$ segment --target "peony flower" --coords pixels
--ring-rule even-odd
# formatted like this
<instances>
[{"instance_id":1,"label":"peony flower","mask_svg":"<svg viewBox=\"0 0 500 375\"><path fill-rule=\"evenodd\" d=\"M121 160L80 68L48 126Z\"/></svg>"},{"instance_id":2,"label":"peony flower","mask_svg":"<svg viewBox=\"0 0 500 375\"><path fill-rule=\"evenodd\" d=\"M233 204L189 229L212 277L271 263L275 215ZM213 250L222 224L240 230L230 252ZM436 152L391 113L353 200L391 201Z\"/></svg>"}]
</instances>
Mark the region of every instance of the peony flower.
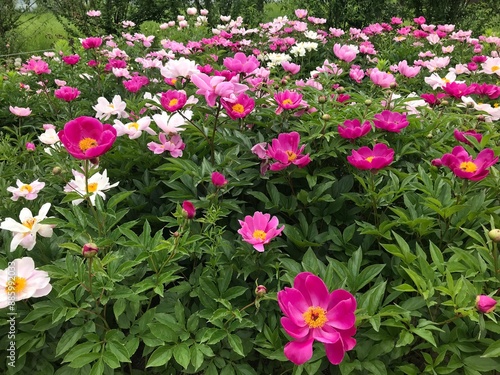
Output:
<instances>
[{"instance_id":1,"label":"peony flower","mask_svg":"<svg viewBox=\"0 0 500 375\"><path fill-rule=\"evenodd\" d=\"M203 73L192 75L191 80L194 85L199 87L195 94L204 95L207 103L210 107L214 107L218 97L225 99L229 99L236 98L241 93L247 90L248 86L235 82L227 81L224 76L208 76Z\"/></svg>"},{"instance_id":2,"label":"peony flower","mask_svg":"<svg viewBox=\"0 0 500 375\"><path fill-rule=\"evenodd\" d=\"M494 311L497 304L497 301L491 297L487 295L478 295L476 298L476 306L479 311L483 313L490 313Z\"/></svg>"},{"instance_id":3,"label":"peony flower","mask_svg":"<svg viewBox=\"0 0 500 375\"><path fill-rule=\"evenodd\" d=\"M474 87L470 87L465 83L461 83L454 81L456 82L450 82L445 84L442 88L449 96L459 99L464 96L466 96L474 92Z\"/></svg>"},{"instance_id":4,"label":"peony flower","mask_svg":"<svg viewBox=\"0 0 500 375\"><path fill-rule=\"evenodd\" d=\"M9 109L11 113L17 116L21 117L25 117L30 115L32 111L30 108L16 107L9 106Z\"/></svg>"},{"instance_id":5,"label":"peony flower","mask_svg":"<svg viewBox=\"0 0 500 375\"><path fill-rule=\"evenodd\" d=\"M38 137L41 142L47 145L53 145L59 142L60 141L56 131L56 127L54 125L50 124L44 124L43 127L45 131L44 133L43 133Z\"/></svg>"},{"instance_id":6,"label":"peony flower","mask_svg":"<svg viewBox=\"0 0 500 375\"><path fill-rule=\"evenodd\" d=\"M283 61L282 63L281 61L281 66L282 66L284 70L292 74L297 74L300 70L301 66L287 61Z\"/></svg>"},{"instance_id":7,"label":"peony flower","mask_svg":"<svg viewBox=\"0 0 500 375\"><path fill-rule=\"evenodd\" d=\"M483 136L475 131L476 130L468 130L464 132L459 131L458 129L454 129L454 137L457 141L462 142L466 144L471 145L471 143L468 138L474 138L478 141L476 142L481 142Z\"/></svg>"},{"instance_id":8,"label":"peony flower","mask_svg":"<svg viewBox=\"0 0 500 375\"><path fill-rule=\"evenodd\" d=\"M63 100L67 102L73 101L75 99L79 96L81 92L76 88L75 88L68 86L64 86L54 91L54 94L56 98Z\"/></svg>"},{"instance_id":9,"label":"peony flower","mask_svg":"<svg viewBox=\"0 0 500 375\"><path fill-rule=\"evenodd\" d=\"M408 78L412 78L414 77L420 72L421 68L420 66L413 67L409 66L406 60L405 60L398 62L398 72L404 76Z\"/></svg>"},{"instance_id":10,"label":"peony flower","mask_svg":"<svg viewBox=\"0 0 500 375\"><path fill-rule=\"evenodd\" d=\"M495 164L499 158L494 156L494 150L487 148L482 150L478 155L476 159L473 159L462 146L457 146L453 148L452 153L444 154L442 158L433 160L432 164L436 166L446 166L458 177L474 181L478 181L484 179L489 173L488 168Z\"/></svg>"},{"instance_id":11,"label":"peony flower","mask_svg":"<svg viewBox=\"0 0 500 375\"><path fill-rule=\"evenodd\" d=\"M11 192L14 195L10 198L14 201L17 201L21 196L27 200L33 200L37 198L39 192L44 188L45 184L44 182L39 182L38 179L33 182L29 184L25 184L18 179L17 179L16 183L17 187L12 186L7 188L7 191Z\"/></svg>"},{"instance_id":12,"label":"peony flower","mask_svg":"<svg viewBox=\"0 0 500 375\"><path fill-rule=\"evenodd\" d=\"M278 92L274 94L274 98L278 105L278 109L276 110L276 114L279 114L283 112L283 110L288 110L297 108L301 105L303 96L295 91L286 90L282 92Z\"/></svg>"},{"instance_id":13,"label":"peony flower","mask_svg":"<svg viewBox=\"0 0 500 375\"><path fill-rule=\"evenodd\" d=\"M296 9L295 12L296 17L300 19L305 18L307 16L308 12L306 9Z\"/></svg>"},{"instance_id":14,"label":"peony flower","mask_svg":"<svg viewBox=\"0 0 500 375\"><path fill-rule=\"evenodd\" d=\"M382 129L390 132L394 132L399 133L401 130L409 125L408 121L405 114L403 114L396 112L392 112L388 110L385 110L380 113L375 115L373 121L376 128Z\"/></svg>"},{"instance_id":15,"label":"peony flower","mask_svg":"<svg viewBox=\"0 0 500 375\"><path fill-rule=\"evenodd\" d=\"M86 16L93 17L100 17L101 15L101 11L97 10L89 10L86 14L88 15Z\"/></svg>"},{"instance_id":16,"label":"peony flower","mask_svg":"<svg viewBox=\"0 0 500 375\"><path fill-rule=\"evenodd\" d=\"M377 68L373 68L370 73L369 76L372 81L374 84L383 88L388 88L392 85L396 84L396 80L394 76L392 74L381 71Z\"/></svg>"},{"instance_id":17,"label":"peony flower","mask_svg":"<svg viewBox=\"0 0 500 375\"><path fill-rule=\"evenodd\" d=\"M136 121L124 124L119 120L114 120L114 124L113 126L117 132L117 136L128 135L129 139L137 139L142 135L142 131L146 131L147 133L152 135L156 135L156 132L150 128L151 118L148 116L144 116L146 117L141 118Z\"/></svg>"},{"instance_id":18,"label":"peony flower","mask_svg":"<svg viewBox=\"0 0 500 375\"><path fill-rule=\"evenodd\" d=\"M354 119L352 120L345 120L343 125L338 125L338 130L339 134L342 138L349 139L356 139L365 135L369 133L372 128L370 122L366 120L361 126L360 119Z\"/></svg>"},{"instance_id":19,"label":"peony flower","mask_svg":"<svg viewBox=\"0 0 500 375\"><path fill-rule=\"evenodd\" d=\"M351 155L347 157L348 162L355 167L362 170L378 170L383 168L389 165L393 162L394 156L394 150L390 148L389 149L387 145L380 143L374 145L373 150L366 146L361 147L357 150L352 150Z\"/></svg>"},{"instance_id":20,"label":"peony flower","mask_svg":"<svg viewBox=\"0 0 500 375\"><path fill-rule=\"evenodd\" d=\"M279 305L285 316L281 318L281 324L287 334L291 336L294 340L285 345L284 352L285 356L296 365L301 365L311 359L313 350L313 344L316 339L324 344L327 357L332 364L337 365L341 363L346 352L354 348L356 341L352 336L356 333L356 321L355 312L357 304L353 295L345 290L339 289L329 292L327 286L321 278L308 272L301 272L295 277L293 287L278 292L277 297Z\"/></svg>"},{"instance_id":21,"label":"peony flower","mask_svg":"<svg viewBox=\"0 0 500 375\"><path fill-rule=\"evenodd\" d=\"M164 109L170 112L174 112L182 108L186 104L187 98L186 92L183 90L168 90L167 92L163 92L160 99L160 102Z\"/></svg>"},{"instance_id":22,"label":"peony flower","mask_svg":"<svg viewBox=\"0 0 500 375\"><path fill-rule=\"evenodd\" d=\"M122 100L120 95L115 95L111 103L107 99L103 97L99 97L97 105L91 107L97 112L95 117L101 120L108 120L111 115L115 115L119 118L127 117L128 115L125 109L127 104Z\"/></svg>"},{"instance_id":23,"label":"peony flower","mask_svg":"<svg viewBox=\"0 0 500 375\"><path fill-rule=\"evenodd\" d=\"M103 124L98 120L94 118L85 116L81 116L66 123L63 129L58 134L60 140L68 152L74 157L78 159L92 159L100 156L108 151L112 146L116 139L117 133L113 126L107 124Z\"/></svg>"},{"instance_id":24,"label":"peony flower","mask_svg":"<svg viewBox=\"0 0 500 375\"><path fill-rule=\"evenodd\" d=\"M179 58L181 59L176 60L172 59L167 62L160 70L161 75L165 78L190 77L195 74L199 74L200 73L197 67L197 62L189 60L183 57Z\"/></svg>"},{"instance_id":25,"label":"peony flower","mask_svg":"<svg viewBox=\"0 0 500 375\"><path fill-rule=\"evenodd\" d=\"M351 45L342 45L338 43L336 43L333 48L333 51L337 58L338 58L343 61L348 62L352 62L356 57L359 52L359 48L357 46Z\"/></svg>"},{"instance_id":26,"label":"peony flower","mask_svg":"<svg viewBox=\"0 0 500 375\"><path fill-rule=\"evenodd\" d=\"M22 66L20 70L22 74L23 73L33 72L38 75L45 74L50 74L51 70L49 69L49 65L44 61L42 60L30 59L27 63Z\"/></svg>"},{"instance_id":27,"label":"peony flower","mask_svg":"<svg viewBox=\"0 0 500 375\"><path fill-rule=\"evenodd\" d=\"M65 193L75 192L82 196L82 197L88 194L92 205L95 206L95 200L97 195L101 196L104 201L107 198L103 192L117 186L119 183L110 184L107 175L107 170L104 170L103 173L94 173L86 182L85 175L77 171L73 170L74 179L69 182L64 188ZM72 205L77 205L84 201L84 198L79 198L72 201Z\"/></svg>"},{"instance_id":28,"label":"peony flower","mask_svg":"<svg viewBox=\"0 0 500 375\"><path fill-rule=\"evenodd\" d=\"M4 308L14 303L14 301L18 301L34 297L36 298L48 295L52 289L49 276L47 272L36 269L33 259L29 257L17 258L9 264L8 268L0 271L0 308Z\"/></svg>"},{"instance_id":29,"label":"peony flower","mask_svg":"<svg viewBox=\"0 0 500 375\"><path fill-rule=\"evenodd\" d=\"M30 142L27 142L25 145L27 151L35 151L36 147L34 143Z\"/></svg>"},{"instance_id":30,"label":"peony flower","mask_svg":"<svg viewBox=\"0 0 500 375\"><path fill-rule=\"evenodd\" d=\"M302 153L306 145L302 145L299 149L300 135L296 132L289 133L283 133L279 134L277 139L273 139L267 150L267 156L277 161L270 165L270 170L275 171L281 170L292 164L296 165L300 168L305 167L311 161L309 155L310 154L303 155Z\"/></svg>"},{"instance_id":31,"label":"peony flower","mask_svg":"<svg viewBox=\"0 0 500 375\"><path fill-rule=\"evenodd\" d=\"M170 134L160 133L159 135L159 139L161 143L151 142L147 144L149 150L156 154L161 154L167 150L173 158L181 157L183 153L185 146L179 134L175 134L171 133Z\"/></svg>"},{"instance_id":32,"label":"peony flower","mask_svg":"<svg viewBox=\"0 0 500 375\"><path fill-rule=\"evenodd\" d=\"M273 215L272 219L270 214L263 214L262 212L256 211L253 216L245 216L244 220L239 220L241 228L237 231L243 238L244 241L254 246L254 249L260 252L264 252L264 245L268 244L272 239L281 234L284 228L284 226L277 228L279 223L278 218Z\"/></svg>"},{"instance_id":33,"label":"peony flower","mask_svg":"<svg viewBox=\"0 0 500 375\"><path fill-rule=\"evenodd\" d=\"M228 57L223 59L223 65L228 69L233 72L238 73L244 73L248 74L252 72L259 67L260 63L255 56L251 55L247 57L243 52L237 52L234 56L234 58Z\"/></svg>"},{"instance_id":34,"label":"peony flower","mask_svg":"<svg viewBox=\"0 0 500 375\"><path fill-rule=\"evenodd\" d=\"M176 134L184 130L182 126L186 124L185 117L190 119L192 115L192 111L188 111L188 112L184 114L184 118L180 113L175 113L170 115L165 112L158 114L153 115L153 120L156 124L164 133L169 134Z\"/></svg>"},{"instance_id":35,"label":"peony flower","mask_svg":"<svg viewBox=\"0 0 500 375\"><path fill-rule=\"evenodd\" d=\"M183 202L182 207L182 211L185 216L189 219L191 219L195 217L196 213L196 209L192 202L186 200L186 201Z\"/></svg>"},{"instance_id":36,"label":"peony flower","mask_svg":"<svg viewBox=\"0 0 500 375\"><path fill-rule=\"evenodd\" d=\"M92 49L100 47L102 43L102 38L98 37L91 37L81 40L81 43L84 49Z\"/></svg>"},{"instance_id":37,"label":"peony flower","mask_svg":"<svg viewBox=\"0 0 500 375\"><path fill-rule=\"evenodd\" d=\"M50 203L45 203L40 209L38 215L33 217L32 212L27 208L22 209L19 216L20 220L20 224L10 217L0 223L0 229L8 230L14 233L14 234L10 247L11 252L15 250L19 245L28 250L32 250L36 243L36 234L38 233L44 237L51 237L53 233L53 225L41 224L39 222L46 218L51 205Z\"/></svg>"},{"instance_id":38,"label":"peony flower","mask_svg":"<svg viewBox=\"0 0 500 375\"><path fill-rule=\"evenodd\" d=\"M255 101L245 93L241 93L234 99L221 99L221 105L225 108L228 115L231 119L235 120L246 117L250 112L252 112L255 106Z\"/></svg>"},{"instance_id":39,"label":"peony flower","mask_svg":"<svg viewBox=\"0 0 500 375\"><path fill-rule=\"evenodd\" d=\"M68 65L74 65L78 63L80 59L80 56L77 54L73 55L64 56L61 58L63 62L67 64Z\"/></svg>"},{"instance_id":40,"label":"peony flower","mask_svg":"<svg viewBox=\"0 0 500 375\"><path fill-rule=\"evenodd\" d=\"M228 182L224 175L219 172L213 172L211 176L211 180L213 185L217 187L222 187L226 185L227 185Z\"/></svg>"}]
</instances>

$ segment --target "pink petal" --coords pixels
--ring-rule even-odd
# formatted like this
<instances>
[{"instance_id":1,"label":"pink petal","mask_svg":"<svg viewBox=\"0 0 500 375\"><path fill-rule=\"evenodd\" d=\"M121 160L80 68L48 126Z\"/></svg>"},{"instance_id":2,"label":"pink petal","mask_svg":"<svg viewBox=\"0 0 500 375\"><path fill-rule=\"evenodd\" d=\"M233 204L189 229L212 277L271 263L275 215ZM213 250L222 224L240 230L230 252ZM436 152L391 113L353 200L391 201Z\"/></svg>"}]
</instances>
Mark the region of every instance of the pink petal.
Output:
<instances>
[{"instance_id":1,"label":"pink petal","mask_svg":"<svg viewBox=\"0 0 500 375\"><path fill-rule=\"evenodd\" d=\"M302 327L297 325L290 319L286 317L282 317L281 320L281 324L284 329L288 335L295 339L302 339L307 336L310 330L308 326L304 326Z\"/></svg>"},{"instance_id":2,"label":"pink petal","mask_svg":"<svg viewBox=\"0 0 500 375\"><path fill-rule=\"evenodd\" d=\"M327 357L332 364L337 365L341 363L344 357L345 353L344 345L343 344L341 340L338 340L337 342L329 344L324 344Z\"/></svg>"},{"instance_id":3,"label":"pink petal","mask_svg":"<svg viewBox=\"0 0 500 375\"><path fill-rule=\"evenodd\" d=\"M311 359L312 355L312 347L314 339L310 338L311 339L300 342L298 341L293 341L285 345L284 352L285 356L292 362L297 365L301 365Z\"/></svg>"}]
</instances>

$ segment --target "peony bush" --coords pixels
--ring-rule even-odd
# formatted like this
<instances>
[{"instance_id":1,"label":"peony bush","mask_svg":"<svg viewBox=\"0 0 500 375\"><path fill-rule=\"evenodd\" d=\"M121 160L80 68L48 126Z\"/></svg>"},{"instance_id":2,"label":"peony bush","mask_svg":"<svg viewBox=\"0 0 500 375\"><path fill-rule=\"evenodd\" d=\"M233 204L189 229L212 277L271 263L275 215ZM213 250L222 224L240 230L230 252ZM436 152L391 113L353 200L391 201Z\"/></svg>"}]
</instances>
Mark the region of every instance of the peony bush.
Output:
<instances>
[{"instance_id":1,"label":"peony bush","mask_svg":"<svg viewBox=\"0 0 500 375\"><path fill-rule=\"evenodd\" d=\"M190 8L176 20L161 24L158 37L141 34L133 23L123 20L123 35L90 35L42 55L29 57L19 68L0 72L1 165L0 205L0 333L6 359L0 362L1 373L18 374L277 374L496 374L500 366L500 332L497 308L500 284L498 251L500 219L499 156L500 37L475 35L452 25L432 25L422 17L404 20L397 17L359 29L323 29L324 21L299 8L293 17L281 17L251 30L241 18L221 17L221 24L213 30L206 29L206 11ZM91 10L88 17L100 17L99 10Z\"/></svg>"}]
</instances>

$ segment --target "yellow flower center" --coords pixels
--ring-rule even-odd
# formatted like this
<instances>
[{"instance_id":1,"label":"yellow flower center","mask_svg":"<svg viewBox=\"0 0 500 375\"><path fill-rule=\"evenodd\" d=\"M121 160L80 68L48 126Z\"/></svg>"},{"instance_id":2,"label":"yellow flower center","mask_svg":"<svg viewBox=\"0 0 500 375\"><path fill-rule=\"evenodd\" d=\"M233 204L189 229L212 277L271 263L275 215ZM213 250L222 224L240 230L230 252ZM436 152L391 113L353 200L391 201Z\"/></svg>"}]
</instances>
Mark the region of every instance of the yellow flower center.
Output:
<instances>
[{"instance_id":1,"label":"yellow flower center","mask_svg":"<svg viewBox=\"0 0 500 375\"><path fill-rule=\"evenodd\" d=\"M373 161L374 157L375 156L370 156L365 159L365 160L371 163Z\"/></svg>"},{"instance_id":2,"label":"yellow flower center","mask_svg":"<svg viewBox=\"0 0 500 375\"><path fill-rule=\"evenodd\" d=\"M110 103L108 106L109 108L114 109L115 108L113 103Z\"/></svg>"},{"instance_id":3,"label":"yellow flower center","mask_svg":"<svg viewBox=\"0 0 500 375\"><path fill-rule=\"evenodd\" d=\"M139 126L140 125L136 122L134 122L129 124L128 125L128 129L135 128L133 129L138 130Z\"/></svg>"},{"instance_id":4,"label":"yellow flower center","mask_svg":"<svg viewBox=\"0 0 500 375\"><path fill-rule=\"evenodd\" d=\"M449 83L450 81L450 80L446 78L442 78L442 81L445 83Z\"/></svg>"},{"instance_id":5,"label":"yellow flower center","mask_svg":"<svg viewBox=\"0 0 500 375\"><path fill-rule=\"evenodd\" d=\"M79 143L79 148L84 152L88 150L97 146L98 146L97 140L96 140L92 138L83 138Z\"/></svg>"},{"instance_id":6,"label":"yellow flower center","mask_svg":"<svg viewBox=\"0 0 500 375\"><path fill-rule=\"evenodd\" d=\"M493 106L494 108L498 108L499 107L499 103L494 103Z\"/></svg>"},{"instance_id":7,"label":"yellow flower center","mask_svg":"<svg viewBox=\"0 0 500 375\"><path fill-rule=\"evenodd\" d=\"M238 113L243 113L244 111L244 106L238 103L232 106L232 110Z\"/></svg>"},{"instance_id":8,"label":"yellow flower center","mask_svg":"<svg viewBox=\"0 0 500 375\"><path fill-rule=\"evenodd\" d=\"M500 66L495 65L495 67L494 65L491 69L492 72L496 72L499 68L500 70Z\"/></svg>"},{"instance_id":9,"label":"yellow flower center","mask_svg":"<svg viewBox=\"0 0 500 375\"><path fill-rule=\"evenodd\" d=\"M471 173L476 171L477 169L477 165L474 163L470 161L466 161L468 162L462 162L460 165L460 169L463 171Z\"/></svg>"},{"instance_id":10,"label":"yellow flower center","mask_svg":"<svg viewBox=\"0 0 500 375\"><path fill-rule=\"evenodd\" d=\"M319 328L323 327L328 320L326 315L326 311L322 308L318 306L312 306L307 309L307 310L303 315L304 320L309 327L310 328Z\"/></svg>"},{"instance_id":11,"label":"yellow flower center","mask_svg":"<svg viewBox=\"0 0 500 375\"><path fill-rule=\"evenodd\" d=\"M292 100L290 99L287 99L283 100L282 104L286 104L290 105L293 104Z\"/></svg>"},{"instance_id":12,"label":"yellow flower center","mask_svg":"<svg viewBox=\"0 0 500 375\"><path fill-rule=\"evenodd\" d=\"M34 190L33 189L30 184L25 184L21 186L20 189L21 192L30 193Z\"/></svg>"},{"instance_id":13,"label":"yellow flower center","mask_svg":"<svg viewBox=\"0 0 500 375\"><path fill-rule=\"evenodd\" d=\"M262 230L255 230L253 233L253 238L258 240L265 241L266 237L266 233Z\"/></svg>"},{"instance_id":14,"label":"yellow flower center","mask_svg":"<svg viewBox=\"0 0 500 375\"><path fill-rule=\"evenodd\" d=\"M172 80L171 78L171 83L174 84L176 84L177 80L178 79L174 78Z\"/></svg>"},{"instance_id":15,"label":"yellow flower center","mask_svg":"<svg viewBox=\"0 0 500 375\"><path fill-rule=\"evenodd\" d=\"M169 106L174 106L178 104L178 99L174 98L175 99L171 99L169 102Z\"/></svg>"},{"instance_id":16,"label":"yellow flower center","mask_svg":"<svg viewBox=\"0 0 500 375\"><path fill-rule=\"evenodd\" d=\"M24 226L31 230L36 222L36 219L34 218L30 218L28 219L22 223Z\"/></svg>"},{"instance_id":17,"label":"yellow flower center","mask_svg":"<svg viewBox=\"0 0 500 375\"><path fill-rule=\"evenodd\" d=\"M88 192L93 193L96 191L98 187L98 183L94 182L93 183L89 183L88 186Z\"/></svg>"},{"instance_id":18,"label":"yellow flower center","mask_svg":"<svg viewBox=\"0 0 500 375\"><path fill-rule=\"evenodd\" d=\"M26 287L27 281L26 279L21 277L16 276L9 279L6 284L5 290L7 294L10 293L21 293Z\"/></svg>"},{"instance_id":19,"label":"yellow flower center","mask_svg":"<svg viewBox=\"0 0 500 375\"><path fill-rule=\"evenodd\" d=\"M297 154L292 151L288 150L289 151L286 151L287 156L288 154L288 160L289 162L293 162L297 158Z\"/></svg>"}]
</instances>

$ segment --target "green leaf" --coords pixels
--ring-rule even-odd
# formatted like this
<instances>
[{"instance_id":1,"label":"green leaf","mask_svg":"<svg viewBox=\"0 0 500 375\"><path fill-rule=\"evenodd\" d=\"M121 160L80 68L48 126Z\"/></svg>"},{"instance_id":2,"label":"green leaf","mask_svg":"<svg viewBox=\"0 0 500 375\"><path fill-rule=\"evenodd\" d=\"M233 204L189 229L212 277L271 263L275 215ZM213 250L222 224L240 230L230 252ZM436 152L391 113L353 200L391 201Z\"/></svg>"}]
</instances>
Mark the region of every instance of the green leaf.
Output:
<instances>
[{"instance_id":1,"label":"green leaf","mask_svg":"<svg viewBox=\"0 0 500 375\"><path fill-rule=\"evenodd\" d=\"M81 355L89 353L100 346L100 344L99 343L91 342L86 342L81 344L80 344L73 347L66 355L63 360L63 362L71 362L76 358L80 357Z\"/></svg>"},{"instance_id":2,"label":"green leaf","mask_svg":"<svg viewBox=\"0 0 500 375\"><path fill-rule=\"evenodd\" d=\"M99 359L92 367L91 371L89 375L102 375L104 372L104 364L102 360L103 359Z\"/></svg>"},{"instance_id":3,"label":"green leaf","mask_svg":"<svg viewBox=\"0 0 500 375\"><path fill-rule=\"evenodd\" d=\"M80 368L92 362L101 357L101 354L92 352L92 353L83 354L80 356L74 359L69 365L69 367L74 368Z\"/></svg>"},{"instance_id":4,"label":"green leaf","mask_svg":"<svg viewBox=\"0 0 500 375\"><path fill-rule=\"evenodd\" d=\"M57 345L56 350L56 356L59 356L67 351L73 347L76 343L83 335L85 332L84 326L79 326L81 327L76 327L68 329L61 337Z\"/></svg>"},{"instance_id":5,"label":"green leaf","mask_svg":"<svg viewBox=\"0 0 500 375\"><path fill-rule=\"evenodd\" d=\"M127 198L136 191L131 190L133 191L123 191L116 194L112 195L107 204L107 208L109 209L113 209L119 203Z\"/></svg>"},{"instance_id":6,"label":"green leaf","mask_svg":"<svg viewBox=\"0 0 500 375\"><path fill-rule=\"evenodd\" d=\"M114 369L120 367L120 363L115 355L110 351L105 351L102 358L104 361L110 368Z\"/></svg>"},{"instance_id":7,"label":"green leaf","mask_svg":"<svg viewBox=\"0 0 500 375\"><path fill-rule=\"evenodd\" d=\"M193 366L195 371L197 371L202 365L204 361L204 357L203 352L199 349L197 345L193 345L190 350L191 352L191 363Z\"/></svg>"},{"instance_id":8,"label":"green leaf","mask_svg":"<svg viewBox=\"0 0 500 375\"><path fill-rule=\"evenodd\" d=\"M497 340L488 347L485 351L481 357L484 358L499 357L500 355L500 341Z\"/></svg>"},{"instance_id":9,"label":"green leaf","mask_svg":"<svg viewBox=\"0 0 500 375\"><path fill-rule=\"evenodd\" d=\"M228 335L228 340L231 347L236 353L242 356L244 356L243 347L243 345L240 337L236 335L232 334Z\"/></svg>"},{"instance_id":10,"label":"green leaf","mask_svg":"<svg viewBox=\"0 0 500 375\"><path fill-rule=\"evenodd\" d=\"M168 346L160 346L152 353L147 363L146 367L156 367L165 365L171 358L172 356L172 348Z\"/></svg>"},{"instance_id":11,"label":"green leaf","mask_svg":"<svg viewBox=\"0 0 500 375\"><path fill-rule=\"evenodd\" d=\"M430 343L435 347L437 347L437 345L433 336L432 332L428 330L420 328L415 328L411 329L411 332L414 333Z\"/></svg>"},{"instance_id":12,"label":"green leaf","mask_svg":"<svg viewBox=\"0 0 500 375\"><path fill-rule=\"evenodd\" d=\"M174 358L178 364L182 366L185 370L189 366L190 360L190 351L189 347L186 343L182 343L177 345L173 348L173 354Z\"/></svg>"}]
</instances>

